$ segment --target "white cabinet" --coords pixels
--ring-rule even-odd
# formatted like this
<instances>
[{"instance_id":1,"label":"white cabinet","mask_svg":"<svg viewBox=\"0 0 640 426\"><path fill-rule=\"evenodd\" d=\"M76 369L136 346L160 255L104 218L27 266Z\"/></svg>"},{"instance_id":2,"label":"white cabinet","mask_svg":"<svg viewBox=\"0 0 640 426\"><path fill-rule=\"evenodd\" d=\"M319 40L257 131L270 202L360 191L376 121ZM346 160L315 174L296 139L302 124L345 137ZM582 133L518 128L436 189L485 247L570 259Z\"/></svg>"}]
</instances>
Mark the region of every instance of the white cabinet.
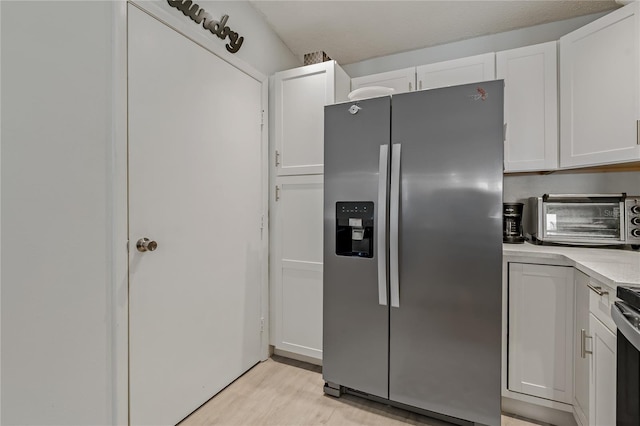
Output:
<instances>
[{"instance_id":1,"label":"white cabinet","mask_svg":"<svg viewBox=\"0 0 640 426\"><path fill-rule=\"evenodd\" d=\"M338 102L346 101L350 86L350 79L334 60L276 73L273 81L275 93L274 138L271 154L272 160L270 206L270 293L271 303L270 342L276 350L290 356L303 356L307 361L318 362L322 359L322 340L323 184L324 140L324 106Z\"/></svg>"},{"instance_id":2,"label":"white cabinet","mask_svg":"<svg viewBox=\"0 0 640 426\"><path fill-rule=\"evenodd\" d=\"M590 362L587 345L587 339L590 328L589 323L590 318L589 309L589 277L580 271L574 271L575 293L575 312L574 345L574 391L573 408L575 417L578 424L584 426L588 426L590 375L589 376Z\"/></svg>"},{"instance_id":3,"label":"white cabinet","mask_svg":"<svg viewBox=\"0 0 640 426\"><path fill-rule=\"evenodd\" d=\"M574 315L573 268L556 266L509 263L509 313L508 336L508 390L568 404L573 402L573 321Z\"/></svg>"},{"instance_id":4,"label":"white cabinet","mask_svg":"<svg viewBox=\"0 0 640 426\"><path fill-rule=\"evenodd\" d=\"M364 87L379 86L393 88L395 93L402 93L416 90L416 71L415 67L408 68L353 78L351 81L351 89L354 90Z\"/></svg>"},{"instance_id":5,"label":"white cabinet","mask_svg":"<svg viewBox=\"0 0 640 426\"><path fill-rule=\"evenodd\" d=\"M576 321L574 343L574 361L575 393L573 403L575 416L577 423L583 426L614 426L616 422L615 414L616 408L616 328L610 316L610 310L614 300L614 291L582 273L577 271L575 284Z\"/></svg>"},{"instance_id":6,"label":"white cabinet","mask_svg":"<svg viewBox=\"0 0 640 426\"><path fill-rule=\"evenodd\" d=\"M496 77L505 81L504 101L505 137L505 145L504 160L505 172L514 172L552 170L558 168L558 100L557 77L557 44L555 41L496 53Z\"/></svg>"},{"instance_id":7,"label":"white cabinet","mask_svg":"<svg viewBox=\"0 0 640 426\"><path fill-rule=\"evenodd\" d=\"M633 2L560 38L560 112L561 122L560 167L570 167L605 164L640 160L639 130L640 108L640 2Z\"/></svg>"},{"instance_id":8,"label":"white cabinet","mask_svg":"<svg viewBox=\"0 0 640 426\"><path fill-rule=\"evenodd\" d=\"M616 420L616 335L601 322L595 315L591 312L589 324L592 340L592 347L590 376L589 426L615 426Z\"/></svg>"},{"instance_id":9,"label":"white cabinet","mask_svg":"<svg viewBox=\"0 0 640 426\"><path fill-rule=\"evenodd\" d=\"M322 300L323 284L322 280L323 254L323 175L281 177L276 180L276 200L272 205L272 213L274 217L272 233L272 255L271 260L273 333L271 342L277 350L282 350L320 360L322 356Z\"/></svg>"},{"instance_id":10,"label":"white cabinet","mask_svg":"<svg viewBox=\"0 0 640 426\"><path fill-rule=\"evenodd\" d=\"M495 79L495 53L490 53L430 64L359 77L352 79L351 84L352 91L362 87L377 86L390 87L395 89L395 93L399 93L458 85Z\"/></svg>"},{"instance_id":11,"label":"white cabinet","mask_svg":"<svg viewBox=\"0 0 640 426\"><path fill-rule=\"evenodd\" d=\"M495 79L495 53L490 53L441 62L420 66L416 68L416 76L418 84L418 90L437 88L491 80Z\"/></svg>"},{"instance_id":12,"label":"white cabinet","mask_svg":"<svg viewBox=\"0 0 640 426\"><path fill-rule=\"evenodd\" d=\"M589 386L589 426L612 426L616 424L615 414L616 410L616 327L610 315L611 306L615 299L615 290L607 287L591 278L589 282L589 327L586 345L590 351Z\"/></svg>"},{"instance_id":13,"label":"white cabinet","mask_svg":"<svg viewBox=\"0 0 640 426\"><path fill-rule=\"evenodd\" d=\"M277 175L323 174L324 118L324 106L346 100L350 86L350 78L334 60L325 62L276 73L274 77L275 99L275 120L274 124L275 146L274 158Z\"/></svg>"}]
</instances>

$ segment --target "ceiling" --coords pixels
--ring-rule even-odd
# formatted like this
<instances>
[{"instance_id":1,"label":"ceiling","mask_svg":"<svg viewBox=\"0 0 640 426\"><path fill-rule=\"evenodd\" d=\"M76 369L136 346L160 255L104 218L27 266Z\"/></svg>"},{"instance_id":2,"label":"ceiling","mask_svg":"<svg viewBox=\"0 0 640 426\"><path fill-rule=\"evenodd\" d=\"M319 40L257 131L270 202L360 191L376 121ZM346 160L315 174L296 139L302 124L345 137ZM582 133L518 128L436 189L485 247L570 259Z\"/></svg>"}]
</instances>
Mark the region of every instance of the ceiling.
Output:
<instances>
[{"instance_id":1,"label":"ceiling","mask_svg":"<svg viewBox=\"0 0 640 426\"><path fill-rule=\"evenodd\" d=\"M613 9L620 6L613 0L600 1L596 0L520 0L490 1L486 0L372 1L270 1L255 0L251 2L294 54L301 57L305 53L323 51L343 65L375 57L462 40Z\"/></svg>"}]
</instances>

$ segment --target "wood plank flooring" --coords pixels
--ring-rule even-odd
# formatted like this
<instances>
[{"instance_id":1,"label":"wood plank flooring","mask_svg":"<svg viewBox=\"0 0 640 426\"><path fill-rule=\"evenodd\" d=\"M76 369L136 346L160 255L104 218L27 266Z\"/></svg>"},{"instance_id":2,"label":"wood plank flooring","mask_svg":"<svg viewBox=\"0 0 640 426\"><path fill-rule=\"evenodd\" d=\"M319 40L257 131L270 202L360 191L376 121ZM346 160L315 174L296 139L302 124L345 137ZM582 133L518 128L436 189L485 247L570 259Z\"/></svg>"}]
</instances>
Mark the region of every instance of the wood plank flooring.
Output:
<instances>
[{"instance_id":1,"label":"wood plank flooring","mask_svg":"<svg viewBox=\"0 0 640 426\"><path fill-rule=\"evenodd\" d=\"M441 421L350 395L344 395L340 398L325 396L322 389L324 384L321 374L321 367L277 356L257 365L225 389L180 423L180 426L220 425L231 426L265 426L269 425L288 426L337 425L343 426L356 425L381 425L388 426L411 425L444 426L450 424ZM506 416L502 416L502 426L534 426L538 424Z\"/></svg>"}]
</instances>

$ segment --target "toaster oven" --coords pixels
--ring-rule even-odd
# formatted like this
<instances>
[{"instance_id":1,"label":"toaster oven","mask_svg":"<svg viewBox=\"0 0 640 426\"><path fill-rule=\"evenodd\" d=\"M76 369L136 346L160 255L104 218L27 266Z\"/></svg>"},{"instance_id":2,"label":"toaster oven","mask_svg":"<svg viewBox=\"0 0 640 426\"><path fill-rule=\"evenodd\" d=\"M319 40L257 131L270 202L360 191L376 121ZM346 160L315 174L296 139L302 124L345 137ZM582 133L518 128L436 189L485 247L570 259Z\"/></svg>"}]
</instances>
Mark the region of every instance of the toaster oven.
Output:
<instances>
[{"instance_id":1,"label":"toaster oven","mask_svg":"<svg viewBox=\"0 0 640 426\"><path fill-rule=\"evenodd\" d=\"M536 243L549 242L582 245L612 245L619 244L640 245L640 196L629 196L623 194L546 194L541 197L532 197L527 204L525 223L525 233Z\"/></svg>"}]
</instances>

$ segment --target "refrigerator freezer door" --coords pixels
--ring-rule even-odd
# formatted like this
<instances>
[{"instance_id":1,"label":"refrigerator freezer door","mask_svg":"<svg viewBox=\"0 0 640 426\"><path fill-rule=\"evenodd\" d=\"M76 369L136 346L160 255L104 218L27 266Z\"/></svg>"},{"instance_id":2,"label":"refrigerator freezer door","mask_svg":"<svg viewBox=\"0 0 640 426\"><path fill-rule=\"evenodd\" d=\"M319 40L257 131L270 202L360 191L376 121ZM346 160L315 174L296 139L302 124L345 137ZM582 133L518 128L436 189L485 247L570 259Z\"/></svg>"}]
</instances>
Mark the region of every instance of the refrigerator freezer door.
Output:
<instances>
[{"instance_id":1,"label":"refrigerator freezer door","mask_svg":"<svg viewBox=\"0 0 640 426\"><path fill-rule=\"evenodd\" d=\"M367 202L374 202L374 220L386 220L388 199L383 193L379 199L379 191L388 192L386 180L381 184L379 178L382 158L382 172L388 174L389 165L390 113L390 97L383 97L352 103L346 103L325 107L324 241L323 298L323 376L326 381L355 389L383 398L388 398L388 321L389 311L387 286L379 292L379 284L385 285L387 277L379 281L378 270L386 274L387 266L386 250L381 251L378 243L380 229L386 235L387 224L374 224L373 258L336 255L336 202L358 202L360 206ZM382 208L385 214L378 214Z\"/></svg>"},{"instance_id":2,"label":"refrigerator freezer door","mask_svg":"<svg viewBox=\"0 0 640 426\"><path fill-rule=\"evenodd\" d=\"M403 144L400 168L399 244L399 308L392 307L390 314L390 352L389 383L391 400L454 417L489 425L500 425L502 232L503 132L503 81L495 81L403 94L393 97L392 144Z\"/></svg>"}]
</instances>

